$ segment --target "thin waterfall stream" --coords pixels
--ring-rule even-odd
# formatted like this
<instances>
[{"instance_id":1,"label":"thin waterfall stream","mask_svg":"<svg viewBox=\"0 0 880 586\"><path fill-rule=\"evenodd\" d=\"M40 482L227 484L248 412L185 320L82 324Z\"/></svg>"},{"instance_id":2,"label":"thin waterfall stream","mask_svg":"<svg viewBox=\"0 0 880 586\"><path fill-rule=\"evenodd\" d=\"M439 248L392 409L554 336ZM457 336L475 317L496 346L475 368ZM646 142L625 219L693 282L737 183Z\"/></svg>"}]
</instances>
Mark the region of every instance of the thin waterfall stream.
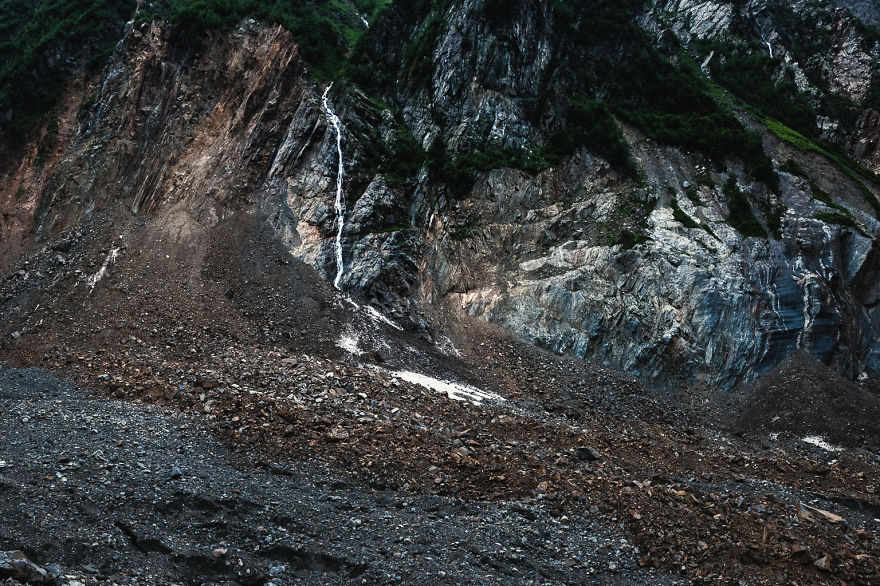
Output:
<instances>
[{"instance_id":1,"label":"thin waterfall stream","mask_svg":"<svg viewBox=\"0 0 880 586\"><path fill-rule=\"evenodd\" d=\"M333 84L331 83L325 90L322 96L322 107L328 119L336 131L336 141L338 160L335 207L337 223L337 232L335 242L335 250L337 273L334 282L334 286L337 290L341 290L340 284L344 269L342 246L342 234L344 225L345 205L343 194L343 181L344 165L342 149L342 139L341 122L329 103L328 94Z\"/></svg>"}]
</instances>

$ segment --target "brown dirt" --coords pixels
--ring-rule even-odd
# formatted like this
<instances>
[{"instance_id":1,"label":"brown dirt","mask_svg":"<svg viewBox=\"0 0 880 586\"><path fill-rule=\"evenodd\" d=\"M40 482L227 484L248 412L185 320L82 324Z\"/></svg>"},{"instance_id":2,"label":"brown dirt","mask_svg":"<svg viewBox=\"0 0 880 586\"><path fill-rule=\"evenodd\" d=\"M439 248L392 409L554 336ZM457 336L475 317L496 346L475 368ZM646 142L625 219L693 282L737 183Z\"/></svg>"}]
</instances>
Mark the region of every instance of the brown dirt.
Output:
<instances>
[{"instance_id":1,"label":"brown dirt","mask_svg":"<svg viewBox=\"0 0 880 586\"><path fill-rule=\"evenodd\" d=\"M476 500L550 503L559 520L588 515L605 526L626 526L640 550L640 565L673 571L698 583L876 584L880 579L880 540L874 535L880 510L878 457L863 448L830 455L760 436L732 437L668 403L625 375L543 352L480 322L447 316L446 329L463 356L444 356L416 334L369 322L306 267L290 259L250 214L240 214L208 231L179 210L119 233L108 228L121 222L98 218L88 231L99 239L71 234L62 246L47 246L0 281L3 314L1 358L20 366L39 366L69 373L79 382L106 395L139 403L157 403L196 414L239 452L274 462L313 460L328 462L364 485L406 493L450 495ZM434 375L455 377L508 398L503 404L457 402L373 368L421 370ZM364 354L358 361L335 345L339 335L351 327L363 333ZM843 516L842 524L797 512L801 501ZM97 273L113 247L121 250L105 276L91 291L86 278Z\"/></svg>"}]
</instances>

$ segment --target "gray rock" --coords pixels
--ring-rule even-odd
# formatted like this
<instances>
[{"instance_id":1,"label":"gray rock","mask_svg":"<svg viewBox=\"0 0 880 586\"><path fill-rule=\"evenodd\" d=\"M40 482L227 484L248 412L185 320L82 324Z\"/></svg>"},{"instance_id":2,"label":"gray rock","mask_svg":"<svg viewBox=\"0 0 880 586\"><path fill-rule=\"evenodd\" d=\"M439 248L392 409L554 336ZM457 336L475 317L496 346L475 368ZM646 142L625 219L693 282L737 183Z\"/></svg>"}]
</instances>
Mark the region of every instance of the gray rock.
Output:
<instances>
[{"instance_id":1,"label":"gray rock","mask_svg":"<svg viewBox=\"0 0 880 586\"><path fill-rule=\"evenodd\" d=\"M575 449L575 456L581 461L586 462L590 462L598 460L602 458L601 454L593 448L588 446L580 446Z\"/></svg>"},{"instance_id":2,"label":"gray rock","mask_svg":"<svg viewBox=\"0 0 880 586\"><path fill-rule=\"evenodd\" d=\"M27 559L24 553L18 550L13 551L6 551L0 552L0 578L11 578L18 581L28 583L45 583L49 582L51 578L49 573L44 569Z\"/></svg>"}]
</instances>

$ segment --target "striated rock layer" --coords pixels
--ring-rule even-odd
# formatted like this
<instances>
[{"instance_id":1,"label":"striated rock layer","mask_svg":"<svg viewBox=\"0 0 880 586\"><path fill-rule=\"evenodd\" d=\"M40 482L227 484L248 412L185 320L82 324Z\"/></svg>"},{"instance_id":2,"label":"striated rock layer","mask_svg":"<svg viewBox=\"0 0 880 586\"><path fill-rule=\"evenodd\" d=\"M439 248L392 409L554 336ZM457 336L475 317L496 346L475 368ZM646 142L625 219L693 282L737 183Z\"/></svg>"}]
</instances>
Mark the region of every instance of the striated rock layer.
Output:
<instances>
[{"instance_id":1,"label":"striated rock layer","mask_svg":"<svg viewBox=\"0 0 880 586\"><path fill-rule=\"evenodd\" d=\"M456 199L423 168L415 180L399 182L375 173L360 182L347 176L348 215L342 236L345 270L340 284L396 311L415 305L460 311L501 325L546 348L600 362L658 382L686 381L728 387L766 372L797 349L804 349L853 378L866 370L880 373L880 249L875 243L880 226L862 192L865 188L818 153L800 151L765 132L765 147L778 166L791 159L809 171L809 179L781 170L779 195L750 179L736 161L725 171L704 167L700 158L653 142L625 126L626 139L643 174L638 180L621 174L585 147L537 174L506 167L479 173L465 196ZM257 209L288 250L330 281L334 276L336 141L292 37L279 28L244 28L193 47L156 24L144 24L127 34L101 79L71 141L43 190L36 216L37 236L50 239L97 210L123 208L127 215L163 217L168 238L197 244L208 228L239 211ZM434 68L429 86L406 86L396 97L404 106L397 120L386 110L372 115L368 98L349 85L329 95L342 119L346 170L353 170L365 156L354 136L370 127L388 135L402 119L425 150L439 135L451 147L527 148L541 133L528 108L544 88L552 54L551 17L545 4L520 3L504 28L490 28L474 14L480 3L464 2L452 7L432 57ZM745 237L728 223L732 192L766 204L755 211L768 237ZM696 12L687 35L704 36L723 30L730 6L680 2L677 10ZM432 340L434 325L413 311L411 323ZM646 232L644 241L625 242L619 237L637 228ZM772 234L767 209L782 215L778 234ZM853 217L849 226L831 221L843 208ZM842 91L860 92L841 77Z\"/></svg>"}]
</instances>

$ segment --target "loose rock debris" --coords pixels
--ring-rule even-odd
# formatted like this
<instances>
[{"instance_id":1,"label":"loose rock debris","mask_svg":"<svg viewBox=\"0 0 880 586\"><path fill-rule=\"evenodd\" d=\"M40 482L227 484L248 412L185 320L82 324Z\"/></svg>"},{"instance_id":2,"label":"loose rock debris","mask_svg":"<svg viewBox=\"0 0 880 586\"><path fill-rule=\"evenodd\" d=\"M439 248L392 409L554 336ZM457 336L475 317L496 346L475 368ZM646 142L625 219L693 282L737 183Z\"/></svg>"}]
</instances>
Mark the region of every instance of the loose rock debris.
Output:
<instances>
[{"instance_id":1,"label":"loose rock debris","mask_svg":"<svg viewBox=\"0 0 880 586\"><path fill-rule=\"evenodd\" d=\"M4 320L0 327L0 355L11 363L0 376L0 461L0 550L21 550L34 563L68 583L412 583L539 583L874 584L880 582L879 462L870 442L833 453L803 443L806 422L774 436L753 429L741 436L715 424L713 413L687 408L617 372L541 351L485 324L444 314L422 315L412 308L389 309L396 324L441 323L460 356L439 351L417 325L401 331L334 300L334 293L302 265L278 261L285 254L243 224L233 224L201 255L156 256L130 244L90 293L71 268L52 269L51 258L31 257L27 281L14 272L0 281ZM458 383L494 396L462 401L391 374L400 370ZM69 246L67 268L88 252L96 272L112 246L90 252L86 241ZM355 328L358 355L339 349L336 342Z\"/></svg>"}]
</instances>

